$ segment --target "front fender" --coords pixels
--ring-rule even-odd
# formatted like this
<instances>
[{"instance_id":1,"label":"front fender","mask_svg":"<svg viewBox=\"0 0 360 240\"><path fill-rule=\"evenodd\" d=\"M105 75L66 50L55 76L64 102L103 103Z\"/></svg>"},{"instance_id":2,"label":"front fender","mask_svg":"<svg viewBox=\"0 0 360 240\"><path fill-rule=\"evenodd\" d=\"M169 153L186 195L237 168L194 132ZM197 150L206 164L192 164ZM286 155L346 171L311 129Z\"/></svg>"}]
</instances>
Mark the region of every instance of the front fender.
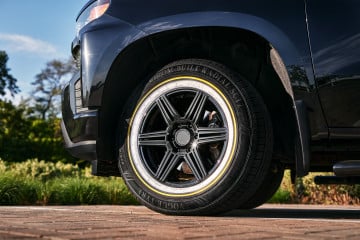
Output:
<instances>
[{"instance_id":1,"label":"front fender","mask_svg":"<svg viewBox=\"0 0 360 240\"><path fill-rule=\"evenodd\" d=\"M246 30L255 33L265 39L278 51L286 65L298 64L299 59L302 59L302 54L309 54L305 49L299 51L298 49L297 43L292 41L291 36L289 36L277 26L266 20L256 16L247 14L232 12L193 12L191 13L187 13L163 17L151 20L140 24L136 26L139 29L149 35L166 31L198 27L225 27ZM304 32L305 39L306 41L306 32Z\"/></svg>"}]
</instances>

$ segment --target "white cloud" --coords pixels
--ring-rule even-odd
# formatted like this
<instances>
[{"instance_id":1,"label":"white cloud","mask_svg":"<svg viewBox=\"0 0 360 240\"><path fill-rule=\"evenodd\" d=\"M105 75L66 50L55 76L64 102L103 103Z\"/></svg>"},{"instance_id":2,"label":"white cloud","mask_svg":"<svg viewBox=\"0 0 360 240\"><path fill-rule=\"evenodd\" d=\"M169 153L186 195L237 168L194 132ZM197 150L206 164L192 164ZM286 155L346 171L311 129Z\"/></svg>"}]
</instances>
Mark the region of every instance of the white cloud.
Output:
<instances>
[{"instance_id":1,"label":"white cloud","mask_svg":"<svg viewBox=\"0 0 360 240\"><path fill-rule=\"evenodd\" d=\"M26 99L32 99L32 96L28 93L22 91L14 96L11 96L11 95L8 90L5 90L5 96L0 96L0 99L4 100L8 100L12 102L14 105L18 105L23 101Z\"/></svg>"},{"instance_id":2,"label":"white cloud","mask_svg":"<svg viewBox=\"0 0 360 240\"><path fill-rule=\"evenodd\" d=\"M39 56L47 57L58 54L56 47L51 44L47 42L24 35L0 33L0 46L1 50L4 50L9 53L22 52L30 53L35 54Z\"/></svg>"}]
</instances>

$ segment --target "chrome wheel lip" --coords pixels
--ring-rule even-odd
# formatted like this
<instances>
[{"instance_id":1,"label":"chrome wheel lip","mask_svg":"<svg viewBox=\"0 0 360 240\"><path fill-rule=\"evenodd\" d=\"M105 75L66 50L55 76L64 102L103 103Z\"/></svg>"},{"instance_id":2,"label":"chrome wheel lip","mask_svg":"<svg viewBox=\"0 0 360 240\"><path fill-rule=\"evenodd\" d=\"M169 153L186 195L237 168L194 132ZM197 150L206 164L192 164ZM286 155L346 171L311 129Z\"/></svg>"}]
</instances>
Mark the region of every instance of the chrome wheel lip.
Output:
<instances>
[{"instance_id":1,"label":"chrome wheel lip","mask_svg":"<svg viewBox=\"0 0 360 240\"><path fill-rule=\"evenodd\" d=\"M237 139L237 131L235 118L231 107L228 101L218 88L205 80L194 77L179 77L177 78L170 79L159 84L152 89L143 97L135 110L130 122L128 138L128 148L130 160L133 169L138 178L143 182L143 184L152 190L162 195L171 196L188 196L202 192L209 188L218 182L230 165L233 157ZM139 148L138 138L143 120L146 115L152 107L155 101L165 94L167 94L175 89L194 89L198 91L204 92L208 95L220 106L226 121L224 121L224 127L228 129L227 134L227 139L222 160L214 170L202 181L194 185L182 187L176 187L165 184L154 177L147 169L147 168L143 162Z\"/></svg>"}]
</instances>

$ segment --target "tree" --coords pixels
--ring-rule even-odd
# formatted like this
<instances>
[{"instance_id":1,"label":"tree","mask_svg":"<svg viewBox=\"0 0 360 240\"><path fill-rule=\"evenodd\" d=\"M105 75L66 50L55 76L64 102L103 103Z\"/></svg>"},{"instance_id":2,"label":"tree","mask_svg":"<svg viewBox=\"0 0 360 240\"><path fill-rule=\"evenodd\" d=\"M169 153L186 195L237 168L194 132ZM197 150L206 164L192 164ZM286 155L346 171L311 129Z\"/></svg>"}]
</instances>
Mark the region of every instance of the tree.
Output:
<instances>
[{"instance_id":1,"label":"tree","mask_svg":"<svg viewBox=\"0 0 360 240\"><path fill-rule=\"evenodd\" d=\"M34 98L36 102L34 109L35 112L39 113L43 120L52 117L56 117L60 112L60 98L61 90L64 84L65 80L68 80L69 75L75 72L75 63L71 60L65 61L55 60L47 62L46 66L40 73L35 76L35 81L31 83L35 86L35 90L33 92Z\"/></svg>"},{"instance_id":2,"label":"tree","mask_svg":"<svg viewBox=\"0 0 360 240\"><path fill-rule=\"evenodd\" d=\"M27 151L23 148L28 145L27 132L31 125L29 121L25 117L25 109L21 107L17 107L13 105L10 101L6 101L0 100L0 158L13 160L19 158L18 154L22 154Z\"/></svg>"},{"instance_id":3,"label":"tree","mask_svg":"<svg viewBox=\"0 0 360 240\"><path fill-rule=\"evenodd\" d=\"M44 120L37 117L32 116L30 108L24 102L16 106L9 101L0 100L0 159L10 162L19 162L35 158L42 160L55 162L59 161L73 163L75 159L67 153L63 146L60 127L60 119L56 118L48 119Z\"/></svg>"},{"instance_id":4,"label":"tree","mask_svg":"<svg viewBox=\"0 0 360 240\"><path fill-rule=\"evenodd\" d=\"M13 76L9 74L10 69L8 68L7 67L8 56L5 51L0 51L0 96L4 96L6 94L5 89L9 90L12 96L20 91L20 90L16 84L17 80Z\"/></svg>"}]
</instances>

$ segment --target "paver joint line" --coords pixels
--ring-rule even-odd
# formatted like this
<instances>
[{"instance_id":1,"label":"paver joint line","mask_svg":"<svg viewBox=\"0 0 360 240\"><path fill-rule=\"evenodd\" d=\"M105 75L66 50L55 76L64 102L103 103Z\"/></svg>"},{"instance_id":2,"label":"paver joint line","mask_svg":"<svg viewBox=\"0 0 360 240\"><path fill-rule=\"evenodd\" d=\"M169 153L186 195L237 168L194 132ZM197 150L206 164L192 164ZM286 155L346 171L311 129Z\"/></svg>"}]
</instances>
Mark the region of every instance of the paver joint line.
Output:
<instances>
[{"instance_id":1,"label":"paver joint line","mask_svg":"<svg viewBox=\"0 0 360 240\"><path fill-rule=\"evenodd\" d=\"M343 208L328 206L309 206L299 205L266 205L260 208L250 211L243 211L237 210L223 216L211 217L190 217L168 216L155 213L143 207L135 206L94 206L48 207L0 207L0 239L16 238L65 240L66 239L158 239L240 239L307 239L360 238L360 212L358 208L350 207Z\"/></svg>"}]
</instances>

